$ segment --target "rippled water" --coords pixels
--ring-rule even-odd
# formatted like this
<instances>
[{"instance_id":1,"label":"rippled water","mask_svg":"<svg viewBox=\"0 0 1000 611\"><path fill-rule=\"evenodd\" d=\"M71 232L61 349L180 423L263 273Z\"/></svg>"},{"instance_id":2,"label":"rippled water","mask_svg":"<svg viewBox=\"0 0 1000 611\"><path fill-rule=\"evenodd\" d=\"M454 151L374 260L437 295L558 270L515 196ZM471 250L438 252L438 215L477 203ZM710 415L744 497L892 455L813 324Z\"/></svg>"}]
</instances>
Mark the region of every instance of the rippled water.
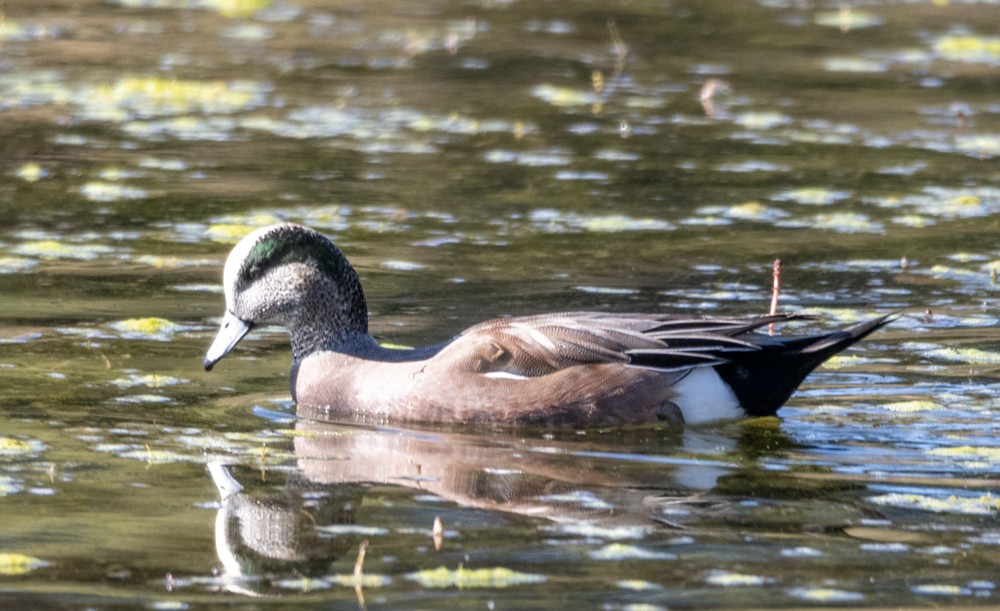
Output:
<instances>
[{"instance_id":1,"label":"rippled water","mask_svg":"<svg viewBox=\"0 0 1000 611\"><path fill-rule=\"evenodd\" d=\"M1000 333L997 327L1000 132L998 6L995 2L511 2L357 3L153 0L58 3L7 0L0 8L0 238L0 604L9 605L182 608L335 604L350 607L632 607L994 604L997 598ZM199 366L222 312L221 265L230 246L251 228L282 219L310 224L334 238L362 274L378 338L397 344L435 343L484 318L564 308L750 314L768 310L773 258L784 260L782 309L820 315L796 330L825 329L901 307L904 318L816 372L776 418L698 428L562 431L368 427L324 422L287 401L288 347L283 331L262 329L208 375Z\"/></svg>"}]
</instances>

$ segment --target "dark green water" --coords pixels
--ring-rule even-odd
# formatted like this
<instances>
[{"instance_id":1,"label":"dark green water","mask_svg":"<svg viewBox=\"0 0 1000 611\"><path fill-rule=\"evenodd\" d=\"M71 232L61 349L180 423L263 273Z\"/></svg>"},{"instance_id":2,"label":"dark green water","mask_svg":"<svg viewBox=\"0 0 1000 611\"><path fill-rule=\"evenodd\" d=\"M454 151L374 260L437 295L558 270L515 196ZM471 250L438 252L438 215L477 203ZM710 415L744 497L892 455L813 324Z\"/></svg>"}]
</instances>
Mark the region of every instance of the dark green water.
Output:
<instances>
[{"instance_id":1,"label":"dark green water","mask_svg":"<svg viewBox=\"0 0 1000 611\"><path fill-rule=\"evenodd\" d=\"M601 608L996 605L1000 539L997 281L1000 264L1000 5L993 2L663 2L263 2L156 0L49 2L6 0L0 11L0 606L184 609L216 607ZM584 432L374 428L319 422L287 401L288 345L281 330L259 330L209 375L200 364L222 312L221 269L228 248L252 228L279 219L308 223L334 238L363 275L376 336L394 344L430 344L488 317L563 309L651 310L755 315L769 308L772 260L784 260L782 309L821 315L797 330L829 329L878 312L906 308L901 320L815 373L776 418L693 429L590 430ZM244 487L223 502L208 469ZM725 82L707 102L698 94L712 78ZM368 540L361 579L353 574L363 540Z\"/></svg>"}]
</instances>

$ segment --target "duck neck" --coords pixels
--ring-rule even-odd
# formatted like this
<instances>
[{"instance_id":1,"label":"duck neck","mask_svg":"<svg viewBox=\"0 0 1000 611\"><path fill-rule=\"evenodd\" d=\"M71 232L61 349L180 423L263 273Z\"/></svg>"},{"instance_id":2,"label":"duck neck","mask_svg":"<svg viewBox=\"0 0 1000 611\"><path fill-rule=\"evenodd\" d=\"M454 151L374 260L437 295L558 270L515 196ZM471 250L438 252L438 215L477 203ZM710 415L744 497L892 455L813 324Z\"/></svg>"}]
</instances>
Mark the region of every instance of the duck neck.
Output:
<instances>
[{"instance_id":1,"label":"duck neck","mask_svg":"<svg viewBox=\"0 0 1000 611\"><path fill-rule=\"evenodd\" d=\"M327 350L342 352L351 352L376 343L368 331L368 309L359 280L354 270L347 265L337 279L323 273L318 281L306 284L310 289L287 326L290 330L293 361L298 362L315 352Z\"/></svg>"}]
</instances>

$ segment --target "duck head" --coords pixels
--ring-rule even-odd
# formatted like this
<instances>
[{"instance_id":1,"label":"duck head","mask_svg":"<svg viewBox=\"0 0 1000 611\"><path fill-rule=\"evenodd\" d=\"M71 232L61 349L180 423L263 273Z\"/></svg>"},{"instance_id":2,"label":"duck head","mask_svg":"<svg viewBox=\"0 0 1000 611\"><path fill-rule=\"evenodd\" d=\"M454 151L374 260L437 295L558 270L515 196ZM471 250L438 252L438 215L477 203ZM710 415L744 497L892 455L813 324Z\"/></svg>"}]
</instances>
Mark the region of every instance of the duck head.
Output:
<instances>
[{"instance_id":1,"label":"duck head","mask_svg":"<svg viewBox=\"0 0 1000 611\"><path fill-rule=\"evenodd\" d=\"M226 306L221 327L204 360L205 369L209 370L235 347L252 328L259 325L281 325L290 332L294 362L299 361L317 350L334 349L355 337L368 337L367 307L357 274L341 251L325 236L307 227L289 223L261 227L247 235L233 248L226 261L223 277Z\"/></svg>"}]
</instances>

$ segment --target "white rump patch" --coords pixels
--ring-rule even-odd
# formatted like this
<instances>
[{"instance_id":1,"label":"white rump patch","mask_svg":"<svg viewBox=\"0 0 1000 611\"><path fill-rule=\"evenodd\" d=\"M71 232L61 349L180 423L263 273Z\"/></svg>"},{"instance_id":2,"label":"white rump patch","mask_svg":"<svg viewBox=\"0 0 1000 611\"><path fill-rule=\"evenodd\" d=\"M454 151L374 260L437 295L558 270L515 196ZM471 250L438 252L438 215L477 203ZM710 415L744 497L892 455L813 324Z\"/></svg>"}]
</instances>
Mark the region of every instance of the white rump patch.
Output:
<instances>
[{"instance_id":1,"label":"white rump patch","mask_svg":"<svg viewBox=\"0 0 1000 611\"><path fill-rule=\"evenodd\" d=\"M746 414L732 390L711 367L695 367L672 388L678 393L671 401L681 410L686 424L696 425L710 422L745 418Z\"/></svg>"},{"instance_id":2,"label":"white rump patch","mask_svg":"<svg viewBox=\"0 0 1000 611\"><path fill-rule=\"evenodd\" d=\"M483 375L488 378L497 379L525 380L529 379L528 377L520 375L507 372L500 371L498 372L489 372Z\"/></svg>"}]
</instances>

